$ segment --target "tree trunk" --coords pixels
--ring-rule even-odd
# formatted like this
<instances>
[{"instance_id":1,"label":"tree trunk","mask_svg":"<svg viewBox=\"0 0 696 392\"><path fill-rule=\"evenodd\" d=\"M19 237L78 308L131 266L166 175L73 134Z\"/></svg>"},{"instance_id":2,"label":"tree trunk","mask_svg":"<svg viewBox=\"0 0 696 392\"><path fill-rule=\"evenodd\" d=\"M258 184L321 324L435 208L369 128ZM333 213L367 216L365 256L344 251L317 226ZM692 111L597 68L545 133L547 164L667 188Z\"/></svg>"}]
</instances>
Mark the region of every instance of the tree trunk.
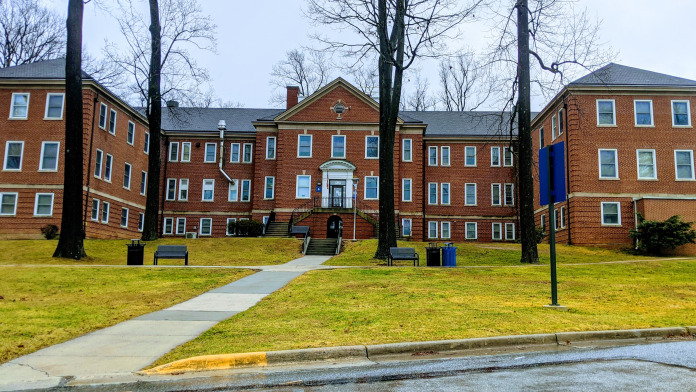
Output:
<instances>
[{"instance_id":1,"label":"tree trunk","mask_svg":"<svg viewBox=\"0 0 696 392\"><path fill-rule=\"evenodd\" d=\"M83 240L85 235L82 219L83 193L83 112L82 77L81 68L82 42L83 0L70 0L67 21L67 33L65 83L66 96L65 101L65 129L66 135L64 157L64 183L62 207L61 227L59 241L53 257L64 257L78 260L86 256Z\"/></svg>"},{"instance_id":2,"label":"tree trunk","mask_svg":"<svg viewBox=\"0 0 696 392\"><path fill-rule=\"evenodd\" d=\"M517 4L518 28L518 69L519 97L517 106L519 147L518 160L519 179L518 183L520 220L521 258L521 263L538 263L538 254L535 229L534 214L534 204L532 168L532 157L531 122L529 41L528 0L519 0Z\"/></svg>"},{"instance_id":3,"label":"tree trunk","mask_svg":"<svg viewBox=\"0 0 696 392\"><path fill-rule=\"evenodd\" d=\"M161 31L159 19L158 0L149 0L151 23L150 29L151 37L151 54L148 87L148 110L147 115L149 124L150 140L148 166L148 178L145 217L142 239L146 241L158 239L160 174L161 159L160 154L160 135L162 110L160 86L161 80Z\"/></svg>"}]
</instances>

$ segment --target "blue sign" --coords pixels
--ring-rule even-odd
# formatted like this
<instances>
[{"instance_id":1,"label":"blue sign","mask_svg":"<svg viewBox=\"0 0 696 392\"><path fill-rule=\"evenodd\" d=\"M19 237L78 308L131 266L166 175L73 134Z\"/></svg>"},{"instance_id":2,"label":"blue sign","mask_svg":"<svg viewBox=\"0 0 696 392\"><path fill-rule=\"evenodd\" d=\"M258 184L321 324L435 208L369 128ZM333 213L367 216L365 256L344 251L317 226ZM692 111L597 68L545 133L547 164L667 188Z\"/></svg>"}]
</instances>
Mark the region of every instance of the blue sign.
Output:
<instances>
[{"instance_id":1,"label":"blue sign","mask_svg":"<svg viewBox=\"0 0 696 392\"><path fill-rule=\"evenodd\" d=\"M317 186L316 188L316 192L319 193L321 193L321 186Z\"/></svg>"},{"instance_id":2,"label":"blue sign","mask_svg":"<svg viewBox=\"0 0 696 392\"><path fill-rule=\"evenodd\" d=\"M564 142L560 142L546 147L539 150L539 179L540 205L544 206L549 204L548 191L550 185L553 201L553 203L566 201L565 165L564 146ZM550 184L549 181L549 162L551 163L550 170Z\"/></svg>"}]
</instances>

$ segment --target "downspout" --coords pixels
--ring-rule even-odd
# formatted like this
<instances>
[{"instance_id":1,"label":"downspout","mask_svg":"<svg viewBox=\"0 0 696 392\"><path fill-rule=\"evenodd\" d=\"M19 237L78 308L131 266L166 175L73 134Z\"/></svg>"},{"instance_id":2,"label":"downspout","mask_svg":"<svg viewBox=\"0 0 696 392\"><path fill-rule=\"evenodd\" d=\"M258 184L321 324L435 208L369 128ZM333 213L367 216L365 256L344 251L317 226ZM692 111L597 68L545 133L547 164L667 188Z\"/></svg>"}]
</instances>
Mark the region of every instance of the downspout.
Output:
<instances>
[{"instance_id":1,"label":"downspout","mask_svg":"<svg viewBox=\"0 0 696 392\"><path fill-rule=\"evenodd\" d=\"M87 171L86 187L85 202L83 218L83 239L86 238L86 227L89 202L90 185L91 175L92 149L93 145L94 125L96 117L95 115L96 111L97 104L99 99L99 91L97 90L93 105L91 130L90 137L89 149Z\"/></svg>"},{"instance_id":2,"label":"downspout","mask_svg":"<svg viewBox=\"0 0 696 392\"><path fill-rule=\"evenodd\" d=\"M634 227L637 231L639 223L637 207L637 198L633 198L634 216ZM639 239L636 238L634 241L634 249L638 251L639 243Z\"/></svg>"},{"instance_id":3,"label":"downspout","mask_svg":"<svg viewBox=\"0 0 696 392\"><path fill-rule=\"evenodd\" d=\"M567 214L565 218L567 226L568 240L567 244L572 246L571 223L570 215L571 209L570 204L570 198L567 196L570 195L570 181L569 160L570 144L569 146L568 138L569 128L567 119L568 119L568 108L566 97L563 98L564 123L565 135L565 142L566 146L565 153L566 163L565 161L566 171L566 196L567 201L566 204L566 214Z\"/></svg>"},{"instance_id":4,"label":"downspout","mask_svg":"<svg viewBox=\"0 0 696 392\"><path fill-rule=\"evenodd\" d=\"M221 174L227 179L229 183L234 183L234 182L223 169L224 149L224 133L226 129L226 124L225 120L220 120L218 124L218 129L220 133L220 137L219 170Z\"/></svg>"}]
</instances>

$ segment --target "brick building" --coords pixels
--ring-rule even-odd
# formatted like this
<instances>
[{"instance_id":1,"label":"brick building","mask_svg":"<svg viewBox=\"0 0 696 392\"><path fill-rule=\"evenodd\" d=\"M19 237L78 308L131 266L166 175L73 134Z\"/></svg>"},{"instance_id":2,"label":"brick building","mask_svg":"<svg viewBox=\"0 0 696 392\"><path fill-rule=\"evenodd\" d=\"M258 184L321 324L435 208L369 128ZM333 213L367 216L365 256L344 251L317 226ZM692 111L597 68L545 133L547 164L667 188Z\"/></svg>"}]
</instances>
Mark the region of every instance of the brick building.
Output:
<instances>
[{"instance_id":1,"label":"brick building","mask_svg":"<svg viewBox=\"0 0 696 392\"><path fill-rule=\"evenodd\" d=\"M627 232L636 225L636 217L639 212L647 219L663 220L677 214L689 221L696 221L696 183L694 173L694 150L696 143L691 108L696 102L696 81L666 75L615 64L611 64L569 84L551 101L533 121L533 142L536 149L552 143L565 142L567 171L566 182L568 201L556 204L557 242L579 245L605 245L626 246L632 244ZM549 221L546 209L539 206L537 198L536 222L547 225ZM695 252L695 247L685 247L682 252ZM534 186L538 195L538 180Z\"/></svg>"}]
</instances>

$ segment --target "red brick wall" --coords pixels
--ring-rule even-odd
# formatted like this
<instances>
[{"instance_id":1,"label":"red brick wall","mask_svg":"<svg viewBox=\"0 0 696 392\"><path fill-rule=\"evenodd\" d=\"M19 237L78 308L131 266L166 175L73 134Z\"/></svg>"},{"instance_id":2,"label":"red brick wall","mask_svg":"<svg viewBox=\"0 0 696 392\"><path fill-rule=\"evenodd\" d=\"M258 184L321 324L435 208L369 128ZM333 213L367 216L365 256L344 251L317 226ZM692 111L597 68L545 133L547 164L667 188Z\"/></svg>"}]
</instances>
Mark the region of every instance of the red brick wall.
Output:
<instances>
[{"instance_id":1,"label":"red brick wall","mask_svg":"<svg viewBox=\"0 0 696 392\"><path fill-rule=\"evenodd\" d=\"M332 122L339 123L364 122L379 123L379 114L377 110L354 95L345 88L341 86L337 86L300 111L292 115L288 120L295 122ZM336 119L339 116L330 109L337 103L339 99L346 106L346 110L341 116L341 120Z\"/></svg>"},{"instance_id":2,"label":"red brick wall","mask_svg":"<svg viewBox=\"0 0 696 392\"><path fill-rule=\"evenodd\" d=\"M689 222L696 222L696 200L657 199L642 199L637 202L637 210L648 220L658 220L663 221L675 215L680 215L683 220ZM687 244L676 249L669 253L677 255L692 255L696 254L696 244Z\"/></svg>"}]
</instances>

